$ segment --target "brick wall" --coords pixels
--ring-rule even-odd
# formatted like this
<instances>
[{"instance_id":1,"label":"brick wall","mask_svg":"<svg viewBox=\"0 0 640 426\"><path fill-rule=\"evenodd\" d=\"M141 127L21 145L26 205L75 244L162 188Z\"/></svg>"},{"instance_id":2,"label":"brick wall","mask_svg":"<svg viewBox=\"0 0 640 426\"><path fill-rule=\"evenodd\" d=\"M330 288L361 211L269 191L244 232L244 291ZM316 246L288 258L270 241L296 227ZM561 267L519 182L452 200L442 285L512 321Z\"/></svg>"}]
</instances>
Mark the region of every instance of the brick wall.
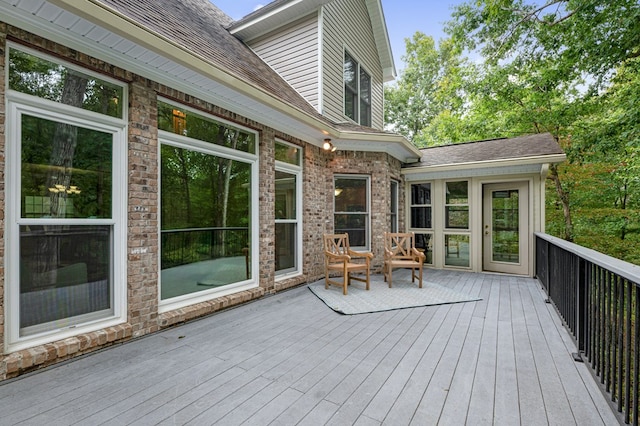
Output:
<instances>
[{"instance_id":1,"label":"brick wall","mask_svg":"<svg viewBox=\"0 0 640 426\"><path fill-rule=\"evenodd\" d=\"M371 176L371 202L372 248L375 255L374 266L379 269L382 261L382 233L389 228L389 178L399 179L400 163L385 154L347 151L331 153L197 98L140 77L134 74L0 22L0 345L4 340L4 190L5 151L4 70L6 35L40 50L125 82L129 88L127 222L127 323L0 356L0 380L137 337L261 297L265 294L321 279L323 274L322 234L333 232L333 174L365 174ZM259 259L259 287L162 313L158 313L159 241L159 196L157 108L158 95L257 131L259 135L259 159L258 207L259 225L258 247ZM303 176L303 255L302 276L276 281L274 240L275 224L275 165L274 154L276 138L302 147L304 153ZM404 204L401 200L399 216L402 222ZM402 196L403 185L398 188Z\"/></svg>"},{"instance_id":2,"label":"brick wall","mask_svg":"<svg viewBox=\"0 0 640 426\"><path fill-rule=\"evenodd\" d=\"M159 253L158 226L158 207L159 203L157 105L155 91L149 88L146 80L137 77L129 86L128 171L128 196L127 245L128 249L127 274L128 321L133 329L133 337L141 336L158 330L158 278L159 274L158 259Z\"/></svg>"},{"instance_id":3,"label":"brick wall","mask_svg":"<svg viewBox=\"0 0 640 426\"><path fill-rule=\"evenodd\" d=\"M370 176L371 194L370 206L371 224L371 250L374 255L372 269L377 272L381 270L383 262L384 250L383 233L390 230L390 179L400 180L400 162L384 153L345 151L337 151L328 162L328 170L330 174L328 178L333 189L333 174L354 174ZM404 206L402 189L403 185L399 185L399 217L403 216ZM333 210L333 194L330 190L325 198L327 207ZM329 230L333 232L332 215L328 220L331 224ZM400 230L404 229L404 221L398 224Z\"/></svg>"}]
</instances>

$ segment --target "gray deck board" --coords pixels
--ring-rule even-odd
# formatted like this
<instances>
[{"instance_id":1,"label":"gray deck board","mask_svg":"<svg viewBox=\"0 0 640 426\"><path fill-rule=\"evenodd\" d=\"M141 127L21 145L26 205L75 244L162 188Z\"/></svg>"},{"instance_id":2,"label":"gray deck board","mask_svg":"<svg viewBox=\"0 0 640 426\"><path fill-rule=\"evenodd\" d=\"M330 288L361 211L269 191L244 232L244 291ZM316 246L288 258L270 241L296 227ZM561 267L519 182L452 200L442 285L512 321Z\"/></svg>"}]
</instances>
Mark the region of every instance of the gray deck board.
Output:
<instances>
[{"instance_id":1,"label":"gray deck board","mask_svg":"<svg viewBox=\"0 0 640 426\"><path fill-rule=\"evenodd\" d=\"M0 384L0 425L53 425L211 425L466 425L610 425L619 424L586 365L572 360L575 345L535 279L490 274L427 270L425 280L481 297L481 301L348 316L333 312L305 287L293 289L174 328Z\"/></svg>"}]
</instances>

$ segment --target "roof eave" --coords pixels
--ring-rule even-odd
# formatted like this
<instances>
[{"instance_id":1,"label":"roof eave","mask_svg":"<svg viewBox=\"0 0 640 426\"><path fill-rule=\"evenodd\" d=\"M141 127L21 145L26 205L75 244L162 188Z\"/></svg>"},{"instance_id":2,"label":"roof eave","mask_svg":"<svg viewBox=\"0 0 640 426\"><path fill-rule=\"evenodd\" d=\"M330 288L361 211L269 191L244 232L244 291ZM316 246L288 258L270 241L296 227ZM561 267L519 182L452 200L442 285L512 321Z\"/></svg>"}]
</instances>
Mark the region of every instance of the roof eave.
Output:
<instances>
[{"instance_id":1,"label":"roof eave","mask_svg":"<svg viewBox=\"0 0 640 426\"><path fill-rule=\"evenodd\" d=\"M440 172L458 170L490 168L515 166L537 164L557 164L566 161L566 154L552 154L550 155L545 155L504 159L459 163L454 163L426 166L422 166L416 165L403 169L402 173L408 175L429 172Z\"/></svg>"},{"instance_id":2,"label":"roof eave","mask_svg":"<svg viewBox=\"0 0 640 426\"><path fill-rule=\"evenodd\" d=\"M332 141L338 150L353 151L376 152L385 152L404 163L412 163L418 161L422 155L421 151L410 142L403 135L383 133L372 133L352 131L340 131L331 135L335 138Z\"/></svg>"},{"instance_id":3,"label":"roof eave","mask_svg":"<svg viewBox=\"0 0 640 426\"><path fill-rule=\"evenodd\" d=\"M383 79L386 83L393 80L397 77L397 74L385 19L383 10L381 0L366 0L366 6L369 12L371 19L375 41L383 71Z\"/></svg>"},{"instance_id":4,"label":"roof eave","mask_svg":"<svg viewBox=\"0 0 640 426\"><path fill-rule=\"evenodd\" d=\"M228 26L227 29L231 34L246 42L260 36L267 32L307 15L332 0L291 0L274 7L265 6Z\"/></svg>"}]
</instances>

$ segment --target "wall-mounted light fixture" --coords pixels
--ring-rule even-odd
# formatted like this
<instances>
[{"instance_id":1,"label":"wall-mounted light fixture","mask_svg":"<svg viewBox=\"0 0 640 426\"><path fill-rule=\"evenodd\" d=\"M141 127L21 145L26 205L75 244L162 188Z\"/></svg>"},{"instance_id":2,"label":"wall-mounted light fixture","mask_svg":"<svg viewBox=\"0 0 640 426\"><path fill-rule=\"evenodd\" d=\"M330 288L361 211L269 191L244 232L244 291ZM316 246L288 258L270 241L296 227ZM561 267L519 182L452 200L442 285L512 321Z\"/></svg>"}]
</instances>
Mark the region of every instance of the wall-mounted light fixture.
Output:
<instances>
[{"instance_id":1,"label":"wall-mounted light fixture","mask_svg":"<svg viewBox=\"0 0 640 426\"><path fill-rule=\"evenodd\" d=\"M332 144L331 139L327 138L325 140L324 138L323 148L325 151L334 152L336 151L336 147Z\"/></svg>"}]
</instances>

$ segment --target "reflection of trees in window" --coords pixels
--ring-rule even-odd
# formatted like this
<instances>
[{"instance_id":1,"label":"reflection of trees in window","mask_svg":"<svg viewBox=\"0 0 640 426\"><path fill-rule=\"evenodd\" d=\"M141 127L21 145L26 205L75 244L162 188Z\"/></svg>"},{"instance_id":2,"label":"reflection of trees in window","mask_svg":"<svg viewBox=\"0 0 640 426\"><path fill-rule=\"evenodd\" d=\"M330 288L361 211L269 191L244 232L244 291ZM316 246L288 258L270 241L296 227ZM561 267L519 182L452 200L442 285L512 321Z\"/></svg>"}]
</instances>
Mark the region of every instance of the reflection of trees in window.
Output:
<instances>
[{"instance_id":1,"label":"reflection of trees in window","mask_svg":"<svg viewBox=\"0 0 640 426\"><path fill-rule=\"evenodd\" d=\"M95 78L78 71L14 49L10 49L9 64L9 88L17 91L53 101L114 117L122 118L123 112L122 108L123 88L110 82Z\"/></svg>"},{"instance_id":2,"label":"reflection of trees in window","mask_svg":"<svg viewBox=\"0 0 640 426\"><path fill-rule=\"evenodd\" d=\"M111 201L112 135L107 133L66 124L74 136L72 141L61 142L59 130L61 123L31 116L22 115L22 125L21 212L23 218L57 217L62 218L88 218L92 217L111 218ZM68 143L73 143L73 147L64 146ZM65 188L59 191L56 186Z\"/></svg>"},{"instance_id":3,"label":"reflection of trees in window","mask_svg":"<svg viewBox=\"0 0 640 426\"><path fill-rule=\"evenodd\" d=\"M185 136L217 145L251 153L255 152L256 139L255 134L212 119L185 109L180 108L163 102L158 102L158 129Z\"/></svg>"},{"instance_id":4,"label":"reflection of trees in window","mask_svg":"<svg viewBox=\"0 0 640 426\"><path fill-rule=\"evenodd\" d=\"M344 111L345 115L355 121L358 119L356 113L358 94L358 86L356 78L356 74L357 64L349 54L345 53L343 69L343 73L345 97L344 102L345 102Z\"/></svg>"},{"instance_id":5,"label":"reflection of trees in window","mask_svg":"<svg viewBox=\"0 0 640 426\"><path fill-rule=\"evenodd\" d=\"M162 193L162 229L179 229L199 227L248 226L249 184L251 167L247 164L207 154L163 144L161 148L162 173L161 177Z\"/></svg>"},{"instance_id":6,"label":"reflection of trees in window","mask_svg":"<svg viewBox=\"0 0 640 426\"><path fill-rule=\"evenodd\" d=\"M113 219L112 207L113 153L115 128L109 124L112 131L99 130L91 123L81 125L72 122L81 109L121 119L124 88L24 52L9 49L9 89L71 107L58 108L42 101L38 104L45 112L18 110L20 138L17 142L20 155L20 186L19 191L20 213L17 244L13 246L19 252L19 280L20 298L31 306L31 311L19 309L20 333L40 332L87 321L81 316L91 313L94 320L112 315L113 265L112 224L97 225L85 219ZM52 118L56 112L68 112L69 118ZM81 114L88 120L99 122L95 115ZM69 220L53 222L49 219ZM32 330L25 330L32 326L38 326Z\"/></svg>"},{"instance_id":7,"label":"reflection of trees in window","mask_svg":"<svg viewBox=\"0 0 640 426\"><path fill-rule=\"evenodd\" d=\"M446 185L445 228L468 229L469 220L468 197L468 185L467 181L458 181L454 182L447 182Z\"/></svg>"},{"instance_id":8,"label":"reflection of trees in window","mask_svg":"<svg viewBox=\"0 0 640 426\"><path fill-rule=\"evenodd\" d=\"M344 115L363 126L371 126L371 77L352 56L345 52L343 66L344 96Z\"/></svg>"},{"instance_id":9,"label":"reflection of trees in window","mask_svg":"<svg viewBox=\"0 0 640 426\"><path fill-rule=\"evenodd\" d=\"M369 200L368 199L368 179L364 177L336 177L335 181L334 200L335 198L334 227L336 233L341 233L345 232L349 234L350 244L355 247L368 247Z\"/></svg>"},{"instance_id":10,"label":"reflection of trees in window","mask_svg":"<svg viewBox=\"0 0 640 426\"><path fill-rule=\"evenodd\" d=\"M413 228L427 229L432 227L431 189L431 183L419 183L411 185L411 218L410 227Z\"/></svg>"}]
</instances>

